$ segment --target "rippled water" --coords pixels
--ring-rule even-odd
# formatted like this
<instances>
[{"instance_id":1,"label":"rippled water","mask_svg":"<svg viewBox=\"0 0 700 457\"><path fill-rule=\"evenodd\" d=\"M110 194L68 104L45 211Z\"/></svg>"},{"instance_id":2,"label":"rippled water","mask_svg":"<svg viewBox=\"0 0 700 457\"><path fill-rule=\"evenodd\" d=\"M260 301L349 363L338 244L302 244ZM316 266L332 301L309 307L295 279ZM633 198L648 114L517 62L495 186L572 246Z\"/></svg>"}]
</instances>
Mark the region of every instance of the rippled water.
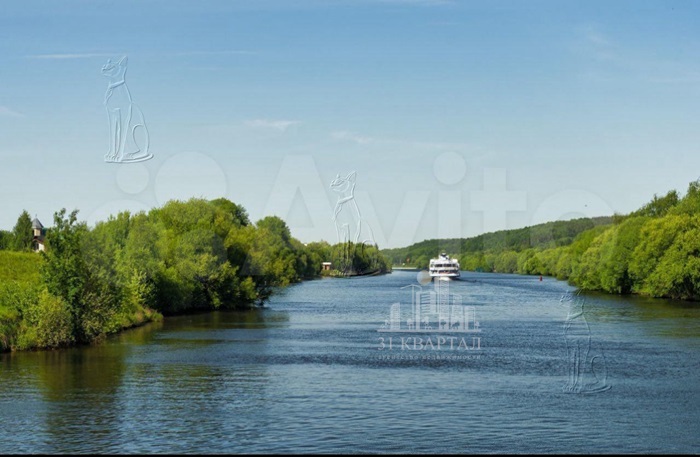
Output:
<instances>
[{"instance_id":1,"label":"rippled water","mask_svg":"<svg viewBox=\"0 0 700 457\"><path fill-rule=\"evenodd\" d=\"M591 330L591 351L602 355L611 389L600 393L563 393L569 367L563 325L568 311L558 300L571 287L549 278L470 273L449 285L469 305L474 305L480 326L480 349L447 350L378 349L379 327L389 318L391 303L410 304L410 291L401 287L416 283L416 272L399 271L387 276L356 279L311 281L281 290L265 309L246 312L223 312L167 318L165 322L126 332L98 346L51 352L7 354L0 356L0 452L375 452L462 452L577 452L700 452L700 306L669 301L585 295L585 315ZM437 355L461 355L459 360L437 359Z\"/></svg>"}]
</instances>

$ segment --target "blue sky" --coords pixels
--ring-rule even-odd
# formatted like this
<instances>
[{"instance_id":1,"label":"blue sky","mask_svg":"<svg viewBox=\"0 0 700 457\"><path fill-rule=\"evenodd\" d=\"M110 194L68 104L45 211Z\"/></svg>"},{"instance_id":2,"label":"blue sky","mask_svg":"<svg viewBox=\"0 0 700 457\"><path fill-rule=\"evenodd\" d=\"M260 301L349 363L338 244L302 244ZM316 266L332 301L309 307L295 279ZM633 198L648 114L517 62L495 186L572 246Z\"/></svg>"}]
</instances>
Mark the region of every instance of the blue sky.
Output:
<instances>
[{"instance_id":1,"label":"blue sky","mask_svg":"<svg viewBox=\"0 0 700 457\"><path fill-rule=\"evenodd\" d=\"M474 235L489 230L520 227L555 219L629 212L667 189L686 190L687 183L700 177L700 3L690 1L624 2L392 0L88 1L9 1L3 2L0 23L0 227L10 229L23 208L50 225L53 212L63 207L81 209L80 216L91 223L121 209L147 209L173 198L224 196L245 206L254 219L273 213L287 219L293 234L305 242L321 239L337 241L332 213L337 197L328 187L336 175L357 171L356 200L381 247L395 247L430 238ZM108 124L103 101L108 82L99 72L106 60L128 55L127 85L146 118L154 159L140 164L107 164Z\"/></svg>"}]
</instances>

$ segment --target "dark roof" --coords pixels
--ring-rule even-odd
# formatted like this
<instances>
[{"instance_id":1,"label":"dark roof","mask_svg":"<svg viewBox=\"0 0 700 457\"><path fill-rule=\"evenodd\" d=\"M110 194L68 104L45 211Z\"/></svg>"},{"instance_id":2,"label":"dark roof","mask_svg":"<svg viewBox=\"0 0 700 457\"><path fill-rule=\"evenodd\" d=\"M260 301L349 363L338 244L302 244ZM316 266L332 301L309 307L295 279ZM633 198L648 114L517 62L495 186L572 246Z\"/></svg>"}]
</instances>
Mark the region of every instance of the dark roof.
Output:
<instances>
[{"instance_id":1,"label":"dark roof","mask_svg":"<svg viewBox=\"0 0 700 457\"><path fill-rule=\"evenodd\" d=\"M43 227L43 226L36 216L32 222L32 229L42 229Z\"/></svg>"}]
</instances>

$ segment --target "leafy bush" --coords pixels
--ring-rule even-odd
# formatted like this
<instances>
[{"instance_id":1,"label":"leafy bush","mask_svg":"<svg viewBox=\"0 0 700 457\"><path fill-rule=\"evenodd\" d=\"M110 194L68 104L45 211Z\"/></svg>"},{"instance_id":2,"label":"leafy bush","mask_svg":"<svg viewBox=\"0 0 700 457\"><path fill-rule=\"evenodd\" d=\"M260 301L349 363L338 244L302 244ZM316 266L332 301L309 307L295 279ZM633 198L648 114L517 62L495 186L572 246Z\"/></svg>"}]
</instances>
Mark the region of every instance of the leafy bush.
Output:
<instances>
[{"instance_id":1,"label":"leafy bush","mask_svg":"<svg viewBox=\"0 0 700 457\"><path fill-rule=\"evenodd\" d=\"M69 345L75 341L72 315L68 305L62 298L50 294L47 290L43 289L34 300L28 303L22 311L22 319L17 338L16 349L55 348Z\"/></svg>"},{"instance_id":2,"label":"leafy bush","mask_svg":"<svg viewBox=\"0 0 700 457\"><path fill-rule=\"evenodd\" d=\"M244 208L225 199L211 201L192 199L186 202L170 201L161 208L134 215L124 212L98 223L91 229L77 218L78 212L63 209L54 215L54 225L46 236L47 251L43 254L0 252L0 317L0 350L61 347L73 343L90 343L125 328L161 318L161 313L179 313L197 309L247 308L268 298L274 287L285 286L320 274L321 262L331 259L337 262L347 261L352 272L388 271L387 262L374 246L331 246L326 243L311 243L308 247L292 237L283 219L271 215L252 225ZM349 257L339 257L348 247L352 251ZM26 213L19 221L26 226Z\"/></svg>"}]
</instances>

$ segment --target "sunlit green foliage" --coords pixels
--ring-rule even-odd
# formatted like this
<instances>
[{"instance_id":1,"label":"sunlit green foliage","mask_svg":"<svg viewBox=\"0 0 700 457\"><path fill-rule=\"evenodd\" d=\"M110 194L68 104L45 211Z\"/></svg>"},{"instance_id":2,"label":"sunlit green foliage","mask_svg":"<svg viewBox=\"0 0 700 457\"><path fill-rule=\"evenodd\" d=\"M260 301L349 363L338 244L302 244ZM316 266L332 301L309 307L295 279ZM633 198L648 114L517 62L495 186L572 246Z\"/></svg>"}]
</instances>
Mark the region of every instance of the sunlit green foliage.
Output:
<instances>
[{"instance_id":1,"label":"sunlit green foliage","mask_svg":"<svg viewBox=\"0 0 700 457\"><path fill-rule=\"evenodd\" d=\"M686 201L694 202L695 194L678 201L669 193L665 199L656 199L633 216L621 218L612 226L594 228L579 235L570 246L541 250L527 250L519 253L516 273L552 275L560 279L568 279L571 283L584 289L603 291L616 294L640 293L645 295L695 300L700 299L700 214L688 215L685 210L694 207ZM503 262L497 262L495 271L511 272L513 268L505 268ZM513 255L513 251L504 251L500 256ZM675 206L667 204L675 200Z\"/></svg>"},{"instance_id":2,"label":"sunlit green foliage","mask_svg":"<svg viewBox=\"0 0 700 457\"><path fill-rule=\"evenodd\" d=\"M307 249L311 247L313 253L321 258L325 261L331 262L333 270L321 272L326 276L345 277L366 275L384 273L391 271L391 267L385 256L383 256L376 246L360 243L339 243L331 246L327 242L308 244Z\"/></svg>"},{"instance_id":3,"label":"sunlit green foliage","mask_svg":"<svg viewBox=\"0 0 700 457\"><path fill-rule=\"evenodd\" d=\"M642 291L653 296L668 296L676 298L696 300L700 299L700 219L695 215L691 221L691 227L682 233L675 237L674 241L664 253L655 269L642 284Z\"/></svg>"},{"instance_id":4,"label":"sunlit green foliage","mask_svg":"<svg viewBox=\"0 0 700 457\"><path fill-rule=\"evenodd\" d=\"M567 221L555 221L519 229L499 231L465 239L426 240L404 248L386 249L381 252L395 264L420 268L427 268L429 260L435 257L441 252L445 252L455 258L464 258L467 264L475 266L484 271L490 271L489 266L493 267L495 260L500 252L507 251L520 252L527 249L545 249L569 245L581 233L598 226L610 224L612 219L608 217L599 217L595 218L583 218ZM492 252L496 257L480 259L478 253ZM476 253L477 257L469 256Z\"/></svg>"},{"instance_id":5,"label":"sunlit green foliage","mask_svg":"<svg viewBox=\"0 0 700 457\"><path fill-rule=\"evenodd\" d=\"M642 229L639 245L635 249L630 266L630 274L635 278L635 291L654 296L666 296L687 299L700 299L700 284L697 280L700 276L700 265L698 261L700 250L698 235L700 228L700 215L689 216L684 214L672 215L649 221Z\"/></svg>"},{"instance_id":6,"label":"sunlit green foliage","mask_svg":"<svg viewBox=\"0 0 700 457\"><path fill-rule=\"evenodd\" d=\"M0 230L0 251L11 250L13 247L14 238L12 232L5 230Z\"/></svg>"},{"instance_id":7,"label":"sunlit green foliage","mask_svg":"<svg viewBox=\"0 0 700 457\"><path fill-rule=\"evenodd\" d=\"M0 251L0 283L4 283L12 281L29 282L34 282L38 281L40 277L39 272L42 263L40 255L32 253L26 253L7 251Z\"/></svg>"},{"instance_id":8,"label":"sunlit green foliage","mask_svg":"<svg viewBox=\"0 0 700 457\"><path fill-rule=\"evenodd\" d=\"M513 273L517 272L518 262L518 256L516 252L512 251L504 251L499 253L494 264L494 271L502 272L507 273Z\"/></svg>"},{"instance_id":9,"label":"sunlit green foliage","mask_svg":"<svg viewBox=\"0 0 700 457\"><path fill-rule=\"evenodd\" d=\"M27 253L4 251L0 253L0 351L8 350L16 343L18 336L21 332L20 325L22 321L22 309L37 302L40 290L40 282L39 270L41 266L41 258L33 253Z\"/></svg>"},{"instance_id":10,"label":"sunlit green foliage","mask_svg":"<svg viewBox=\"0 0 700 457\"><path fill-rule=\"evenodd\" d=\"M661 217L669 213L669 211L679 203L679 196L677 190L672 190L662 197L655 195L651 201L638 210L630 214L631 217L638 216Z\"/></svg>"},{"instance_id":11,"label":"sunlit green foliage","mask_svg":"<svg viewBox=\"0 0 700 457\"><path fill-rule=\"evenodd\" d=\"M20 215L12 231L12 248L17 251L30 251L33 238L32 225L32 221L28 212L25 209Z\"/></svg>"},{"instance_id":12,"label":"sunlit green foliage","mask_svg":"<svg viewBox=\"0 0 700 457\"><path fill-rule=\"evenodd\" d=\"M693 215L700 214L700 179L690 183L686 194L682 200L669 211L670 214L675 214L679 215L682 214Z\"/></svg>"},{"instance_id":13,"label":"sunlit green foliage","mask_svg":"<svg viewBox=\"0 0 700 457\"><path fill-rule=\"evenodd\" d=\"M387 262L374 246L354 245L332 246L324 242L304 244L293 238L285 222L277 216L266 217L252 225L244 208L225 199L211 201L192 199L188 201L172 201L157 209L133 215L124 211L92 227L78 221L77 210L69 213L64 209L54 215L54 226L47 233L47 251L41 254L0 251L0 350L62 347L74 343L88 343L125 328L160 318L162 314L180 313L196 309L247 308L268 299L274 288L321 275L321 262L329 261L349 268L343 274L362 274L389 270Z\"/></svg>"},{"instance_id":14,"label":"sunlit green foliage","mask_svg":"<svg viewBox=\"0 0 700 457\"><path fill-rule=\"evenodd\" d=\"M556 276L584 289L597 290L618 294L638 293L658 297L700 300L700 180L690 183L684 197L680 198L678 192L672 191L661 197L656 196L640 209L628 215L615 214L612 218L584 219L543 224L523 229L490 233L465 240L429 240L406 248L383 251L396 263L425 268L429 258L446 249L450 254L463 253L459 256L461 267L467 270Z\"/></svg>"},{"instance_id":15,"label":"sunlit green foliage","mask_svg":"<svg viewBox=\"0 0 700 457\"><path fill-rule=\"evenodd\" d=\"M30 300L22 309L22 318L16 344L17 349L46 348L56 348L69 345L74 342L74 320L68 304L61 298L51 294L47 289L43 289L34 300Z\"/></svg>"},{"instance_id":16,"label":"sunlit green foliage","mask_svg":"<svg viewBox=\"0 0 700 457\"><path fill-rule=\"evenodd\" d=\"M16 346L17 339L20 333L20 326L22 322L22 310L34 305L37 302L40 288L31 282L15 281L4 281L0 283L0 350L7 350Z\"/></svg>"}]
</instances>

